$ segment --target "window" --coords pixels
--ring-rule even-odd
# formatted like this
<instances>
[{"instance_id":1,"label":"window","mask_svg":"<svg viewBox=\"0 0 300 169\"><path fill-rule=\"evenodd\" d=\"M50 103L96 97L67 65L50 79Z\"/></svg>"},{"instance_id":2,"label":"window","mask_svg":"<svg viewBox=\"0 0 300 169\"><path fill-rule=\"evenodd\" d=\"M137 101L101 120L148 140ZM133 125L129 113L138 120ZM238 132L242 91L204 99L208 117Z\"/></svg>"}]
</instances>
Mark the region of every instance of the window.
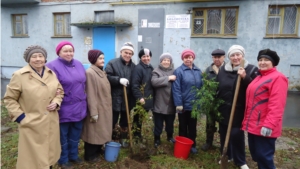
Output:
<instances>
[{"instance_id":1,"label":"window","mask_svg":"<svg viewBox=\"0 0 300 169\"><path fill-rule=\"evenodd\" d=\"M299 19L299 7L295 6L269 6L268 17L267 28L266 32L267 36L297 36L297 27Z\"/></svg>"},{"instance_id":2,"label":"window","mask_svg":"<svg viewBox=\"0 0 300 169\"><path fill-rule=\"evenodd\" d=\"M27 19L27 15L25 14L14 14L12 15L13 25L13 36L28 36L28 32Z\"/></svg>"},{"instance_id":3,"label":"window","mask_svg":"<svg viewBox=\"0 0 300 169\"><path fill-rule=\"evenodd\" d=\"M207 8L203 9L201 8L197 8L193 9L192 33L192 36L198 37L207 36L211 37L218 36L236 36L237 29L238 9L237 7L230 7L226 8Z\"/></svg>"},{"instance_id":4,"label":"window","mask_svg":"<svg viewBox=\"0 0 300 169\"><path fill-rule=\"evenodd\" d=\"M95 12L95 16L94 21L97 22L114 22L114 11L97 11L99 12Z\"/></svg>"},{"instance_id":5,"label":"window","mask_svg":"<svg viewBox=\"0 0 300 169\"><path fill-rule=\"evenodd\" d=\"M71 32L70 19L70 13L54 13L54 36L59 36L57 37L66 36L71 36Z\"/></svg>"}]
</instances>

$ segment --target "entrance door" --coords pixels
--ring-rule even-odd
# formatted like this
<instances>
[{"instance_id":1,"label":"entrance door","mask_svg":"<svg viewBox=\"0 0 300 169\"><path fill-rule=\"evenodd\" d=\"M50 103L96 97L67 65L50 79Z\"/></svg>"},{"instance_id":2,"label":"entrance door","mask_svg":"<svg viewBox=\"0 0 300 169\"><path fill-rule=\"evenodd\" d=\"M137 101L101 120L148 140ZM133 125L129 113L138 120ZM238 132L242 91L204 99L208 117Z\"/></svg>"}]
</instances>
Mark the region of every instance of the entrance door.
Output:
<instances>
[{"instance_id":1,"label":"entrance door","mask_svg":"<svg viewBox=\"0 0 300 169\"><path fill-rule=\"evenodd\" d=\"M110 60L115 58L115 27L99 27L93 29L93 49L96 49L100 50L104 53L105 59L105 67Z\"/></svg>"},{"instance_id":2,"label":"entrance door","mask_svg":"<svg viewBox=\"0 0 300 169\"><path fill-rule=\"evenodd\" d=\"M163 42L164 32L165 12L163 8L154 8L152 9L139 9L138 12L138 19L139 23L138 34L138 47L137 52L138 52L143 48L147 48L151 50L152 54L151 63L154 68L158 66L159 64L159 58L163 51Z\"/></svg>"}]
</instances>

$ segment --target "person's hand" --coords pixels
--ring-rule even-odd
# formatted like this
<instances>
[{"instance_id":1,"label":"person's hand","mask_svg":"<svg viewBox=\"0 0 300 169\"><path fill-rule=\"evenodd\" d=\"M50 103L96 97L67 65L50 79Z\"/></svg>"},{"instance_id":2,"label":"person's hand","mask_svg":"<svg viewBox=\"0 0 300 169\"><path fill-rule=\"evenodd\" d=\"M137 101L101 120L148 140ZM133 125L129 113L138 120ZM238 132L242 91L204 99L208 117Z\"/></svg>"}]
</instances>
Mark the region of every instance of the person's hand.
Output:
<instances>
[{"instance_id":1,"label":"person's hand","mask_svg":"<svg viewBox=\"0 0 300 169\"><path fill-rule=\"evenodd\" d=\"M238 73L241 77L242 78L244 79L246 75L246 72L244 68L240 67L238 70L237 75Z\"/></svg>"},{"instance_id":2,"label":"person's hand","mask_svg":"<svg viewBox=\"0 0 300 169\"><path fill-rule=\"evenodd\" d=\"M124 78L120 78L120 84L122 84L122 85L127 87L127 86L129 83L128 79Z\"/></svg>"},{"instance_id":3,"label":"person's hand","mask_svg":"<svg viewBox=\"0 0 300 169\"><path fill-rule=\"evenodd\" d=\"M56 93L56 97L57 96L61 94L61 90L59 89L57 89Z\"/></svg>"},{"instance_id":4,"label":"person's hand","mask_svg":"<svg viewBox=\"0 0 300 169\"><path fill-rule=\"evenodd\" d=\"M260 133L261 135L266 137L267 136L271 136L272 132L272 129L266 128L267 127L262 127Z\"/></svg>"},{"instance_id":5,"label":"person's hand","mask_svg":"<svg viewBox=\"0 0 300 169\"><path fill-rule=\"evenodd\" d=\"M178 114L182 113L183 107L184 106L176 106L176 113L180 113Z\"/></svg>"},{"instance_id":6,"label":"person's hand","mask_svg":"<svg viewBox=\"0 0 300 169\"><path fill-rule=\"evenodd\" d=\"M50 111L52 111L56 109L58 105L56 103L52 102L47 106L47 110Z\"/></svg>"},{"instance_id":7,"label":"person's hand","mask_svg":"<svg viewBox=\"0 0 300 169\"><path fill-rule=\"evenodd\" d=\"M92 123L96 123L98 119L98 115L93 115L95 116L91 116L90 121Z\"/></svg>"},{"instance_id":8,"label":"person's hand","mask_svg":"<svg viewBox=\"0 0 300 169\"><path fill-rule=\"evenodd\" d=\"M176 80L176 76L174 75L170 75L169 77L169 81L175 81Z\"/></svg>"},{"instance_id":9,"label":"person's hand","mask_svg":"<svg viewBox=\"0 0 300 169\"><path fill-rule=\"evenodd\" d=\"M141 105L144 105L145 103L145 102L144 98L141 98L140 101Z\"/></svg>"}]
</instances>

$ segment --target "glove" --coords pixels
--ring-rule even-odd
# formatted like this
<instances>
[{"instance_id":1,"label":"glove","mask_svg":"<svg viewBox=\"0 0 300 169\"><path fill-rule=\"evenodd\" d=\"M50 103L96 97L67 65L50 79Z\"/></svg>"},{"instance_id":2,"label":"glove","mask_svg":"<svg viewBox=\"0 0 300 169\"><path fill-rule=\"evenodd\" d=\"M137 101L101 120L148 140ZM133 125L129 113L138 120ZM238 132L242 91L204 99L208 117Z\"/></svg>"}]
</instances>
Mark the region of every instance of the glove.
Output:
<instances>
[{"instance_id":1,"label":"glove","mask_svg":"<svg viewBox=\"0 0 300 169\"><path fill-rule=\"evenodd\" d=\"M95 123L96 123L98 119L98 115L93 115L95 116L91 116L90 121L90 122Z\"/></svg>"},{"instance_id":2,"label":"glove","mask_svg":"<svg viewBox=\"0 0 300 169\"><path fill-rule=\"evenodd\" d=\"M183 107L184 106L177 106L176 109L177 114L178 113L182 113Z\"/></svg>"},{"instance_id":3,"label":"glove","mask_svg":"<svg viewBox=\"0 0 300 169\"><path fill-rule=\"evenodd\" d=\"M120 78L120 84L122 84L122 85L127 87L127 86L129 83L129 81L125 78Z\"/></svg>"},{"instance_id":4,"label":"glove","mask_svg":"<svg viewBox=\"0 0 300 169\"><path fill-rule=\"evenodd\" d=\"M266 128L267 127L262 127L260 132L262 136L266 136L264 137L268 136L271 136L272 132L272 129Z\"/></svg>"}]
</instances>

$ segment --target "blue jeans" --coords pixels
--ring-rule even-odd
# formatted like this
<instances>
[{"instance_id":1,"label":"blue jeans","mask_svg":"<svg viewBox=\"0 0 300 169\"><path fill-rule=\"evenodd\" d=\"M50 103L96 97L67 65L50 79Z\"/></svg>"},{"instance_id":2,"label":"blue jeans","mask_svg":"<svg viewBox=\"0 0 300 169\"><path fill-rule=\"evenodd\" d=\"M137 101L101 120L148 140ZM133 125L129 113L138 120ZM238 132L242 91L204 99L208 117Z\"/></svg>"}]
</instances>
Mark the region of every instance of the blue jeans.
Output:
<instances>
[{"instance_id":1,"label":"blue jeans","mask_svg":"<svg viewBox=\"0 0 300 169\"><path fill-rule=\"evenodd\" d=\"M60 135L61 149L61 154L60 158L58 162L60 164L64 164L68 162L70 160L74 160L78 159L78 146L80 138L83 125L83 119L82 121L76 122L70 122L60 123Z\"/></svg>"},{"instance_id":2,"label":"blue jeans","mask_svg":"<svg viewBox=\"0 0 300 169\"><path fill-rule=\"evenodd\" d=\"M248 133L248 140L250 153L253 160L257 162L258 168L259 169L275 169L273 158L275 151L275 143L277 138L272 138L255 135Z\"/></svg>"}]
</instances>

